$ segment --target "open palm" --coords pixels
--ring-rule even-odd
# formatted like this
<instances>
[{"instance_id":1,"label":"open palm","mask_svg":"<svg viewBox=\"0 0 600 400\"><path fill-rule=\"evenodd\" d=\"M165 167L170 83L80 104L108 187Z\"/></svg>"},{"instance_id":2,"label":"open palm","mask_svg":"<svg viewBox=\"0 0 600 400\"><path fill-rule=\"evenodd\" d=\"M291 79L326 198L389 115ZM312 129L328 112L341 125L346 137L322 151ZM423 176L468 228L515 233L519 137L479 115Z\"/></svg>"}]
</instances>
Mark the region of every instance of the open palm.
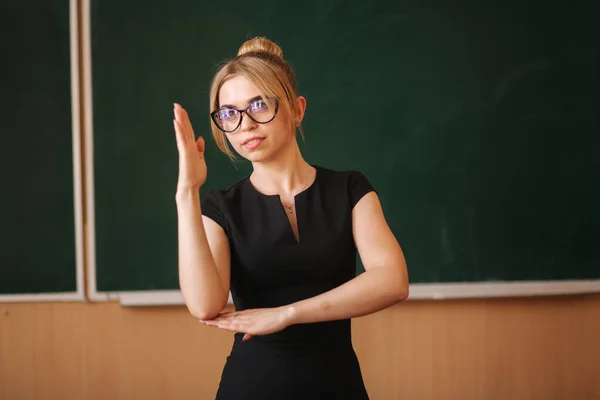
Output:
<instances>
[{"instance_id":1,"label":"open palm","mask_svg":"<svg viewBox=\"0 0 600 400\"><path fill-rule=\"evenodd\" d=\"M176 135L176 139L179 156L179 168L178 189L199 189L202 184L206 181L207 171L207 167L204 157L205 143L202 137L196 139L194 133L188 114L185 109L176 103L174 106L174 119L173 121Z\"/></svg>"},{"instance_id":2,"label":"open palm","mask_svg":"<svg viewBox=\"0 0 600 400\"><path fill-rule=\"evenodd\" d=\"M201 322L206 325L234 332L238 332L245 333L244 340L256 335L265 335L275 333L280 331L291 325L293 316L290 310L282 307L276 308L252 309L236 312L225 312L210 320L202 320Z\"/></svg>"}]
</instances>

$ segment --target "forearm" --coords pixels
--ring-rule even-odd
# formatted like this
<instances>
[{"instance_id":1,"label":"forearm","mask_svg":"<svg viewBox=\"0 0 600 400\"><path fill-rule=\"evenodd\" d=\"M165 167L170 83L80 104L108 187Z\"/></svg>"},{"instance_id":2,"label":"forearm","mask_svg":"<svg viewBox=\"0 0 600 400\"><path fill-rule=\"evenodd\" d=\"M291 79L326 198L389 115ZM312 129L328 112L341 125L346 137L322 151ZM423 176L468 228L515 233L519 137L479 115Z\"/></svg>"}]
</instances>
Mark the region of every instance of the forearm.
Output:
<instances>
[{"instance_id":1,"label":"forearm","mask_svg":"<svg viewBox=\"0 0 600 400\"><path fill-rule=\"evenodd\" d=\"M408 279L394 268L378 267L365 272L348 282L336 288L317 296L291 304L288 309L292 324L310 323L351 318L367 315L383 309L405 299L408 295Z\"/></svg>"},{"instance_id":2,"label":"forearm","mask_svg":"<svg viewBox=\"0 0 600 400\"><path fill-rule=\"evenodd\" d=\"M222 310L227 301L228 294L223 287L216 265L209 246L203 222L198 190L178 190L176 197L178 220L178 240L179 282L184 300L189 310L198 319L208 319L214 317Z\"/></svg>"}]
</instances>

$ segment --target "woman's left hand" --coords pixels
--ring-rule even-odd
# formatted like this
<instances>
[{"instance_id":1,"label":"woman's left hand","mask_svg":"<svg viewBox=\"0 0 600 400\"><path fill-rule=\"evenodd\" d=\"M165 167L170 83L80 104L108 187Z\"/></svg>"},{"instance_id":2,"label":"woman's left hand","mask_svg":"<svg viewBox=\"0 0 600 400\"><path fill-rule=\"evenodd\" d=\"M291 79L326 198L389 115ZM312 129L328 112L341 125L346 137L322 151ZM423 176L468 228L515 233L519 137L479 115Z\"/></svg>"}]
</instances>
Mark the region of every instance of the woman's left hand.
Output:
<instances>
[{"instance_id":1,"label":"woman's left hand","mask_svg":"<svg viewBox=\"0 0 600 400\"><path fill-rule=\"evenodd\" d=\"M205 325L220 328L228 331L245 333L243 340L247 340L253 336L258 335L265 335L279 332L292 324L293 312L291 308L283 307L274 308L252 309L237 312L225 312L210 320L200 320Z\"/></svg>"}]
</instances>

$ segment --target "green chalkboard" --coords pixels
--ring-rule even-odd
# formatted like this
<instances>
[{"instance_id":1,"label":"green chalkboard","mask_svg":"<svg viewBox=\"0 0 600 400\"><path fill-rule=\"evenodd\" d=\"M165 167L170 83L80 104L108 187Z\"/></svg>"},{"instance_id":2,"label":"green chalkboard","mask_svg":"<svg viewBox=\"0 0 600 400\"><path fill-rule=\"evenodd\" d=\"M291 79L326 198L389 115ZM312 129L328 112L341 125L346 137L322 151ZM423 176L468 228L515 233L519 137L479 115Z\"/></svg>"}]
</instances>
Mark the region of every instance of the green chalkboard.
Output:
<instances>
[{"instance_id":1,"label":"green chalkboard","mask_svg":"<svg viewBox=\"0 0 600 400\"><path fill-rule=\"evenodd\" d=\"M10 0L0 3L0 118L2 122L0 154L0 170L2 185L0 204L2 211L2 261L0 269L0 295L41 294L76 292L77 284L73 153L71 98L70 4L68 0L45 0L23 1Z\"/></svg>"},{"instance_id":2,"label":"green chalkboard","mask_svg":"<svg viewBox=\"0 0 600 400\"><path fill-rule=\"evenodd\" d=\"M302 148L308 162L335 169L360 169L378 190L388 221L406 253L412 283L600 279L600 210L599 41L598 6L593 2L573 1L560 5L542 0L528 1L371 1L324 2L320 0L259 2L236 1L223 2L102 0L91 2L91 27L94 119L93 123L97 290L102 291L177 289L176 211L174 197L177 175L177 156L172 126L172 103L178 102L188 109L197 132L208 138L209 177L206 188L227 187L251 171L248 163L235 166L216 149L209 132L208 89L219 62L235 55L242 41L259 34L279 43L298 76L299 90L308 100Z\"/></svg>"}]
</instances>

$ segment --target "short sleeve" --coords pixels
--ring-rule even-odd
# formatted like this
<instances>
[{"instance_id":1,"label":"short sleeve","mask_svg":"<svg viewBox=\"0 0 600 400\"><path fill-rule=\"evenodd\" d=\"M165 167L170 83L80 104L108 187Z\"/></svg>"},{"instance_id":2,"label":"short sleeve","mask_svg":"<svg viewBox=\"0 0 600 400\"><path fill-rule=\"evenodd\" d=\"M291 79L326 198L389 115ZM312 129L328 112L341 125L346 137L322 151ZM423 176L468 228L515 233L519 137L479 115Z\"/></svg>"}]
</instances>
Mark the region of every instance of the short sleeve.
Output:
<instances>
[{"instance_id":1,"label":"short sleeve","mask_svg":"<svg viewBox=\"0 0 600 400\"><path fill-rule=\"evenodd\" d=\"M207 192L202 199L201 204L202 215L206 216L214 221L218 224L225 230L225 224L221 209L220 203L215 190L214 189Z\"/></svg>"},{"instance_id":2,"label":"short sleeve","mask_svg":"<svg viewBox=\"0 0 600 400\"><path fill-rule=\"evenodd\" d=\"M366 177L360 172L356 171L352 171L350 174L349 187L349 193L350 205L352 209L363 196L370 192L375 190Z\"/></svg>"}]
</instances>

